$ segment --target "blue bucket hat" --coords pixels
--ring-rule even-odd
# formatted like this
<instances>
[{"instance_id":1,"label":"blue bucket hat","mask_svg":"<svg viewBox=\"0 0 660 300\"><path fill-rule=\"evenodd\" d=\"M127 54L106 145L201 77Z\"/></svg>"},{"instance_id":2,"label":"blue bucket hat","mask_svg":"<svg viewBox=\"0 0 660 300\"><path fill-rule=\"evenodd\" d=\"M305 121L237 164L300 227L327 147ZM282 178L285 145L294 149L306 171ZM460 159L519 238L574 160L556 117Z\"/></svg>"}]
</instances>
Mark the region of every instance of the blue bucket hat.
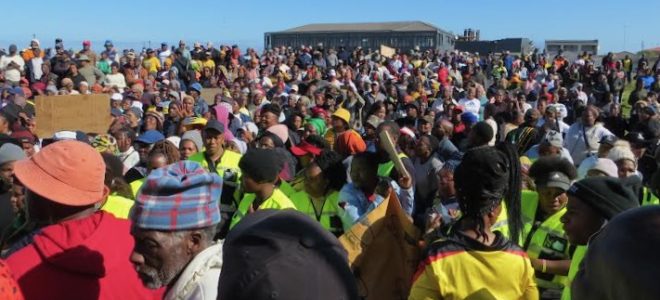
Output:
<instances>
[{"instance_id":1,"label":"blue bucket hat","mask_svg":"<svg viewBox=\"0 0 660 300\"><path fill-rule=\"evenodd\" d=\"M161 141L165 139L164 135L160 132L155 130L148 130L139 136L136 140L136 142L139 142L147 144L153 144L157 142Z\"/></svg>"}]
</instances>

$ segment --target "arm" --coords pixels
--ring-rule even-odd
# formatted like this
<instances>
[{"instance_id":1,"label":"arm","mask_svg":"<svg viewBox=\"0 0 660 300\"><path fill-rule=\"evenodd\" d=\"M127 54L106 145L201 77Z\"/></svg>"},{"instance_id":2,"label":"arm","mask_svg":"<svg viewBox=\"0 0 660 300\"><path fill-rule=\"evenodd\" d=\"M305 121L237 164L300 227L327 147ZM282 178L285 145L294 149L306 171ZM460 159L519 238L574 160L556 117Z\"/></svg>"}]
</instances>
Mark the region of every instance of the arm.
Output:
<instances>
[{"instance_id":1,"label":"arm","mask_svg":"<svg viewBox=\"0 0 660 300\"><path fill-rule=\"evenodd\" d=\"M551 274L565 276L567 277L571 262L570 258L567 260L545 260L546 266L546 272L544 273ZM530 258L531 263L533 267L536 271L542 271L543 267L543 259Z\"/></svg>"}]
</instances>

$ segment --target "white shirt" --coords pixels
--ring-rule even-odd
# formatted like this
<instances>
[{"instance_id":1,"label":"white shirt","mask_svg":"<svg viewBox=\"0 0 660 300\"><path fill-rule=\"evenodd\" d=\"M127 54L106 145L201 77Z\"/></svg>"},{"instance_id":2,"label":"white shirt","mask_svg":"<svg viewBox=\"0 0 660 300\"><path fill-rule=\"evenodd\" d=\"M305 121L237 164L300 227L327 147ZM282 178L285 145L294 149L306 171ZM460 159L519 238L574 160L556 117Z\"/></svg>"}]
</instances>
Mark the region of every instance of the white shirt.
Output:
<instances>
[{"instance_id":1,"label":"white shirt","mask_svg":"<svg viewBox=\"0 0 660 300\"><path fill-rule=\"evenodd\" d=\"M31 64L31 71L34 79L37 80L42 79L40 78L44 75L43 74L42 70L43 58L38 56L33 58L28 62Z\"/></svg>"},{"instance_id":2,"label":"white shirt","mask_svg":"<svg viewBox=\"0 0 660 300\"><path fill-rule=\"evenodd\" d=\"M16 54L17 55L11 56L5 55L0 58L0 70L4 71L5 78L9 81L16 82L20 82L21 73L24 69L25 63L23 59L20 55ZM19 66L18 70L14 68L8 69L8 67L11 62L15 62Z\"/></svg>"},{"instance_id":3,"label":"white shirt","mask_svg":"<svg viewBox=\"0 0 660 300\"><path fill-rule=\"evenodd\" d=\"M159 55L160 62L162 67L165 63L166 59L170 56L171 56L171 50L167 49L169 50L159 52L158 57Z\"/></svg>"},{"instance_id":4,"label":"white shirt","mask_svg":"<svg viewBox=\"0 0 660 300\"><path fill-rule=\"evenodd\" d=\"M464 111L469 112L471 112L478 116L480 111L481 105L480 101L477 99L469 99L465 98L460 100L458 104L464 107Z\"/></svg>"},{"instance_id":5,"label":"white shirt","mask_svg":"<svg viewBox=\"0 0 660 300\"><path fill-rule=\"evenodd\" d=\"M437 113L441 113L444 112L444 99L438 98L433 103L431 107L431 109ZM453 99L451 101L453 104L457 104L457 102Z\"/></svg>"},{"instance_id":6,"label":"white shirt","mask_svg":"<svg viewBox=\"0 0 660 300\"><path fill-rule=\"evenodd\" d=\"M109 74L105 76L106 86L112 87L116 85L119 89L124 90L126 87L126 83L124 75L120 73L116 73L118 74Z\"/></svg>"},{"instance_id":7,"label":"white shirt","mask_svg":"<svg viewBox=\"0 0 660 300\"><path fill-rule=\"evenodd\" d=\"M190 261L176 281L167 292L163 299L168 300L179 299L184 300L191 299L199 300L216 299L218 290L218 281L223 263L222 240L199 253Z\"/></svg>"},{"instance_id":8,"label":"white shirt","mask_svg":"<svg viewBox=\"0 0 660 300\"><path fill-rule=\"evenodd\" d=\"M124 173L138 164L140 160L139 154L132 146L125 152L120 152L118 156L118 157L122 162L124 166Z\"/></svg>"},{"instance_id":9,"label":"white shirt","mask_svg":"<svg viewBox=\"0 0 660 300\"><path fill-rule=\"evenodd\" d=\"M598 149L600 140L605 136L612 136L613 134L599 123L587 128L584 127L581 122L577 122L569 127L564 140L564 147L568 149L576 165L578 165L591 153L595 153ZM587 140L585 142L585 135Z\"/></svg>"}]
</instances>

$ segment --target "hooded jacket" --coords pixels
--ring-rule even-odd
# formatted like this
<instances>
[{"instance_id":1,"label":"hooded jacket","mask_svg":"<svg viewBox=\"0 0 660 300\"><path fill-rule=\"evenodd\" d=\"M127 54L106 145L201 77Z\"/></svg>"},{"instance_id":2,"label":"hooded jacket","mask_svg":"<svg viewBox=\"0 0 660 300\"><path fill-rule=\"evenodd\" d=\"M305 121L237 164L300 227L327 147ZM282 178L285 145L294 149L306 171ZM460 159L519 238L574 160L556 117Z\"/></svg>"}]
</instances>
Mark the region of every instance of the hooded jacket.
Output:
<instances>
[{"instance_id":1,"label":"hooded jacket","mask_svg":"<svg viewBox=\"0 0 660 300\"><path fill-rule=\"evenodd\" d=\"M41 232L35 235L31 244L13 254L6 261L12 270L26 299L160 299L163 290L152 291L143 286L129 259L135 242L130 234L130 221L120 220L108 213L100 211L83 219L66 221L43 228Z\"/></svg>"}]
</instances>

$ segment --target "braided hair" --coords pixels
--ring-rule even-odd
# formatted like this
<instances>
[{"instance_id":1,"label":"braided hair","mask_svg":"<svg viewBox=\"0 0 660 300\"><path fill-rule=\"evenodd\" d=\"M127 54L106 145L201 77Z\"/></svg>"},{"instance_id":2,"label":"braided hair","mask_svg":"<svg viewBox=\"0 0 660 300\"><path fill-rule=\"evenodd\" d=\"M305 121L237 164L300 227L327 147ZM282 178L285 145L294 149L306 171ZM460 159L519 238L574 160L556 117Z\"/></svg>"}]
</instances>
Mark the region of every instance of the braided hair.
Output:
<instances>
[{"instance_id":1,"label":"braided hair","mask_svg":"<svg viewBox=\"0 0 660 300\"><path fill-rule=\"evenodd\" d=\"M177 147L168 140L161 140L163 141L156 142L153 147L149 154L150 156L158 153L162 153L167 160L168 165L180 161L180 153Z\"/></svg>"},{"instance_id":2,"label":"braided hair","mask_svg":"<svg viewBox=\"0 0 660 300\"><path fill-rule=\"evenodd\" d=\"M474 219L477 223L476 231L479 237L487 238L485 225L482 220L483 216L491 212L503 201L507 209L507 214L510 240L518 241L522 229L521 210L521 170L516 147L508 143L500 143L495 147L484 146L472 148L466 152L460 164L456 169L454 177L459 204L464 216Z\"/></svg>"}]
</instances>

